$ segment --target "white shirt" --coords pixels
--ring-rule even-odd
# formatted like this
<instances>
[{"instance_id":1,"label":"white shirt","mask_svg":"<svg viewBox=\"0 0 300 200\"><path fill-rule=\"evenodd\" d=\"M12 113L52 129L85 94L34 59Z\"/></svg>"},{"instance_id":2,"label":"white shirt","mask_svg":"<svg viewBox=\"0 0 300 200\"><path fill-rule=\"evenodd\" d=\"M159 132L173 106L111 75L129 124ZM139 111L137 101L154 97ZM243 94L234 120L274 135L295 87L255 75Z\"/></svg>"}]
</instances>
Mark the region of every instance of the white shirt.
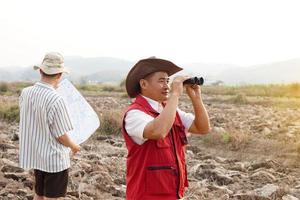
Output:
<instances>
[{"instance_id":1,"label":"white shirt","mask_svg":"<svg viewBox=\"0 0 300 200\"><path fill-rule=\"evenodd\" d=\"M147 140L143 136L144 129L146 125L154 119L153 117L139 110L135 109L134 110L130 110L126 115L125 120L125 127L126 131L131 138L132 138L134 142L140 145L141 145ZM177 111L184 126L187 133L195 118L193 114L184 112L178 108L177 107ZM154 110L160 113L163 109L162 105L158 102L147 97L143 96Z\"/></svg>"},{"instance_id":2,"label":"white shirt","mask_svg":"<svg viewBox=\"0 0 300 200\"><path fill-rule=\"evenodd\" d=\"M56 138L72 130L73 128L71 121L64 102L62 98L51 85L39 82L33 86L23 89L19 100L20 110L20 127L19 131L20 139L20 148L19 155L20 167L27 169L38 169L47 172L60 172L70 167L69 149L57 141Z\"/></svg>"}]
</instances>

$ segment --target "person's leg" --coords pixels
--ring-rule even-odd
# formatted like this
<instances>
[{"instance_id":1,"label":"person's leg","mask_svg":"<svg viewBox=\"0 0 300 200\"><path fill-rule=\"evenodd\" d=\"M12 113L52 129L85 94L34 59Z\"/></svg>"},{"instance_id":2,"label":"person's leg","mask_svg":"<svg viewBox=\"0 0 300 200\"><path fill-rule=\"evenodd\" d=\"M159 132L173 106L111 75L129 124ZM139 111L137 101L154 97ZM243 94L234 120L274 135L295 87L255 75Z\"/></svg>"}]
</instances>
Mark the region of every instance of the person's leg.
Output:
<instances>
[{"instance_id":1,"label":"person's leg","mask_svg":"<svg viewBox=\"0 0 300 200\"><path fill-rule=\"evenodd\" d=\"M35 184L34 188L35 192L34 200L42 200L46 199L44 197L44 173L42 171L34 169Z\"/></svg>"},{"instance_id":2,"label":"person's leg","mask_svg":"<svg viewBox=\"0 0 300 200\"><path fill-rule=\"evenodd\" d=\"M67 169L60 172L52 173L46 173L45 175L45 179L44 184L45 182L44 193L45 199L53 200L58 199L61 197L65 197L67 192L68 178L68 169Z\"/></svg>"}]
</instances>

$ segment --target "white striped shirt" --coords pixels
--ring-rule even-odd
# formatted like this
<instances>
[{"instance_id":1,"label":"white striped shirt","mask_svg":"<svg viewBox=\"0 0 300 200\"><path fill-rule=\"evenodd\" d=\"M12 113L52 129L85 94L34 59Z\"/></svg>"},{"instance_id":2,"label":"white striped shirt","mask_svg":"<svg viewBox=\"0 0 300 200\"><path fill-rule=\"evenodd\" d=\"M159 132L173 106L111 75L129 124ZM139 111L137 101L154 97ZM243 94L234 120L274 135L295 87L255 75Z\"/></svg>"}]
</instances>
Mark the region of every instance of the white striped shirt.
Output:
<instances>
[{"instance_id":1,"label":"white striped shirt","mask_svg":"<svg viewBox=\"0 0 300 200\"><path fill-rule=\"evenodd\" d=\"M70 167L69 149L60 143L56 138L72 130L73 128L65 103L62 98L51 85L42 82L38 82L34 85L23 89L21 94L19 103L20 109L20 130L19 128L20 144L19 157L20 167L27 169L36 169L47 172L60 172Z\"/></svg>"}]
</instances>

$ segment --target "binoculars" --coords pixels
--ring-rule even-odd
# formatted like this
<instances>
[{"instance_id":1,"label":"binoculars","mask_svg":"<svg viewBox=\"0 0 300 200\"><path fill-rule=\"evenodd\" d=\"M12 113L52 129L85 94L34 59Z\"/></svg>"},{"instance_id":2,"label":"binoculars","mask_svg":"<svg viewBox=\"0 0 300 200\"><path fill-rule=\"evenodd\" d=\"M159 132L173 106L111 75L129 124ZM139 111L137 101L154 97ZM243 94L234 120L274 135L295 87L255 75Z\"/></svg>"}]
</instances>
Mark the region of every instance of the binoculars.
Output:
<instances>
[{"instance_id":1,"label":"binoculars","mask_svg":"<svg viewBox=\"0 0 300 200\"><path fill-rule=\"evenodd\" d=\"M188 79L183 82L183 84L199 85L203 85L204 81L203 77L195 77Z\"/></svg>"}]
</instances>

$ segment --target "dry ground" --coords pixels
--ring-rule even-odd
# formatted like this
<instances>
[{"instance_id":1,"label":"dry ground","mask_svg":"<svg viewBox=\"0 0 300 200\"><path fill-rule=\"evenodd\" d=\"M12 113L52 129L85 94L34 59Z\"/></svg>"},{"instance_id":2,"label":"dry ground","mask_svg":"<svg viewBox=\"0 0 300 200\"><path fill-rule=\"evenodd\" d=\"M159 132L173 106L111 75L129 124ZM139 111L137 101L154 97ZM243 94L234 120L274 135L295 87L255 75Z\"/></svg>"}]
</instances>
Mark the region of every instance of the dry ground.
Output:
<instances>
[{"instance_id":1,"label":"dry ground","mask_svg":"<svg viewBox=\"0 0 300 200\"><path fill-rule=\"evenodd\" d=\"M293 199L300 198L300 171L298 166L300 159L300 104L300 100L296 98L247 97L242 95L204 95L204 100L211 120L212 130L210 134L203 136L189 136L189 144L187 149L188 171L190 186L185 199ZM91 92L84 92L84 95L100 116L101 122L101 128L84 144L81 152L73 158L67 199L124 199L125 193L125 171L126 149L119 130L120 120L124 109L131 101L121 92ZM33 191L32 192L33 182L31 172L27 172L17 167L18 159L18 123L0 119L0 199L32 199ZM2 95L0 99L0 106L17 104L17 95L8 96ZM192 108L188 98L183 96L180 102L180 109L190 112Z\"/></svg>"}]
</instances>

